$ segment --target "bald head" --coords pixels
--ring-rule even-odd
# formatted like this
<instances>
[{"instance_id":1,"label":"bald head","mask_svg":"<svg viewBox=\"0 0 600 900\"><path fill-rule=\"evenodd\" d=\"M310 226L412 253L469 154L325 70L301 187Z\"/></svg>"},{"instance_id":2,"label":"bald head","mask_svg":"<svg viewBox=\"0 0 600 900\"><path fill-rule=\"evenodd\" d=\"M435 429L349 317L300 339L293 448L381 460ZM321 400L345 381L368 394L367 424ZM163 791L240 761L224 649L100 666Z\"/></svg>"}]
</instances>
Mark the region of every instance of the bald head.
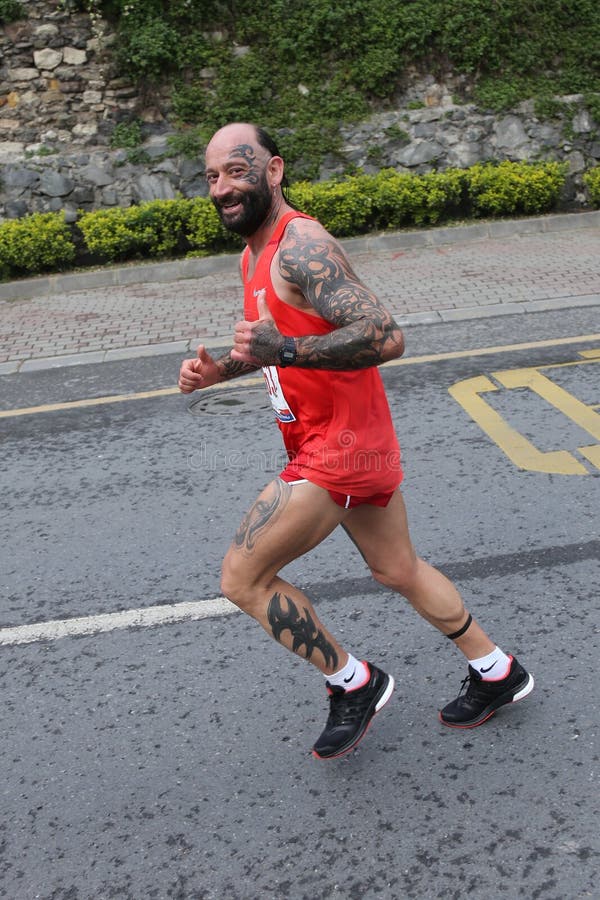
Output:
<instances>
[{"instance_id":1,"label":"bald head","mask_svg":"<svg viewBox=\"0 0 600 900\"><path fill-rule=\"evenodd\" d=\"M232 123L223 127L216 132L208 143L206 150L207 159L211 153L226 150L231 150L240 145L247 145L253 148L257 151L260 147L260 143L257 132L257 127L249 123Z\"/></svg>"}]
</instances>

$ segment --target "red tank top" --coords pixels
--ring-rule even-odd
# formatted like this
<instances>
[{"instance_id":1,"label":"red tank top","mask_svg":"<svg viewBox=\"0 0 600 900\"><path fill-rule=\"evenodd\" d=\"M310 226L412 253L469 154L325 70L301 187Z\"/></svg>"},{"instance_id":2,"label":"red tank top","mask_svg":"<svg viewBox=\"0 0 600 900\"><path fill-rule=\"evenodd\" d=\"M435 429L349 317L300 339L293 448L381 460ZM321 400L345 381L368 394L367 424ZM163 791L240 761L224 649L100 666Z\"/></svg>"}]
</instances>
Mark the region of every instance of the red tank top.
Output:
<instances>
[{"instance_id":1,"label":"red tank top","mask_svg":"<svg viewBox=\"0 0 600 900\"><path fill-rule=\"evenodd\" d=\"M377 368L338 371L297 367L268 366L263 368L268 391L288 455L299 476L325 488L360 497L367 497L377 492L393 491L401 482L400 452L380 374ZM293 210L280 219L269 242L258 259L253 277L248 281L249 248L245 250L241 261L244 286L244 317L249 322L258 318L256 295L261 289L266 289L266 300L277 327L283 334L296 337L331 333L335 327L320 316L302 311L281 300L274 291L270 275L271 264L290 219L311 217Z\"/></svg>"}]
</instances>

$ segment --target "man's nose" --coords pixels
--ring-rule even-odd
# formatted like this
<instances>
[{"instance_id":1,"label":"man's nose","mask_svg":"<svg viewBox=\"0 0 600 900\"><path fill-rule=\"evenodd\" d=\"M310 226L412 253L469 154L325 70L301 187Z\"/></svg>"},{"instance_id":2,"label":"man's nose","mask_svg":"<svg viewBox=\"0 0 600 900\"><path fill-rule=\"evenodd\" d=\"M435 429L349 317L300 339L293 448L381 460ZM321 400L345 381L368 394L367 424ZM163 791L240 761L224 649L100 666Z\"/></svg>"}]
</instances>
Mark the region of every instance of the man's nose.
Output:
<instances>
[{"instance_id":1,"label":"man's nose","mask_svg":"<svg viewBox=\"0 0 600 900\"><path fill-rule=\"evenodd\" d=\"M211 187L211 195L217 199L221 198L230 192L230 185L228 176L224 173L220 173L215 181L212 182Z\"/></svg>"}]
</instances>

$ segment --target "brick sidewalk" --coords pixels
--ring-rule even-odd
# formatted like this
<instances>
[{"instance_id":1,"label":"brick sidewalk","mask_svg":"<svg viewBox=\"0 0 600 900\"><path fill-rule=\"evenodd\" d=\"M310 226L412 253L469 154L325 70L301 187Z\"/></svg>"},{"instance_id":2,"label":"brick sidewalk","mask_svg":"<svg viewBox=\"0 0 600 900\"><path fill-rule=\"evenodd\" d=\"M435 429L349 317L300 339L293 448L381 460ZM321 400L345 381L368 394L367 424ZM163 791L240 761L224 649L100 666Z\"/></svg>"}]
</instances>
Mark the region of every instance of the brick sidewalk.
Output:
<instances>
[{"instance_id":1,"label":"brick sidewalk","mask_svg":"<svg viewBox=\"0 0 600 900\"><path fill-rule=\"evenodd\" d=\"M356 271L391 309L402 325L600 303L600 212L575 215L433 230L354 239L344 242ZM195 277L185 277L187 261L98 272L14 284L13 291L40 293L30 299L0 300L0 374L163 352L184 352L202 342L210 346L226 345L241 311L242 296L236 256L211 262L199 259ZM92 282L154 277L162 279L129 284L110 283L82 289L68 290ZM4 285L3 296L10 295L11 286Z\"/></svg>"}]
</instances>

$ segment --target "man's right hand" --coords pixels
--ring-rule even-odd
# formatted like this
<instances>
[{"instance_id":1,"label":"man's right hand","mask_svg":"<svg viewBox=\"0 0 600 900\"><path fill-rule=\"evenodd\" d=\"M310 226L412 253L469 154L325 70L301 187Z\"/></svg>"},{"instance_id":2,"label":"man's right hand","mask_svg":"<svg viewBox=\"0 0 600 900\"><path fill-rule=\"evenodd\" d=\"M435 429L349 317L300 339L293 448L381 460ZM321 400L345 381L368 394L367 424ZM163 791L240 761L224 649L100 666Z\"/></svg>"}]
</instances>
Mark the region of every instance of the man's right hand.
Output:
<instances>
[{"instance_id":1,"label":"man's right hand","mask_svg":"<svg viewBox=\"0 0 600 900\"><path fill-rule=\"evenodd\" d=\"M193 359L187 359L183 361L180 371L178 385L181 392L190 393L198 389L209 387L223 380L223 374L216 362L205 349L204 345L199 345L197 349L197 357Z\"/></svg>"}]
</instances>

